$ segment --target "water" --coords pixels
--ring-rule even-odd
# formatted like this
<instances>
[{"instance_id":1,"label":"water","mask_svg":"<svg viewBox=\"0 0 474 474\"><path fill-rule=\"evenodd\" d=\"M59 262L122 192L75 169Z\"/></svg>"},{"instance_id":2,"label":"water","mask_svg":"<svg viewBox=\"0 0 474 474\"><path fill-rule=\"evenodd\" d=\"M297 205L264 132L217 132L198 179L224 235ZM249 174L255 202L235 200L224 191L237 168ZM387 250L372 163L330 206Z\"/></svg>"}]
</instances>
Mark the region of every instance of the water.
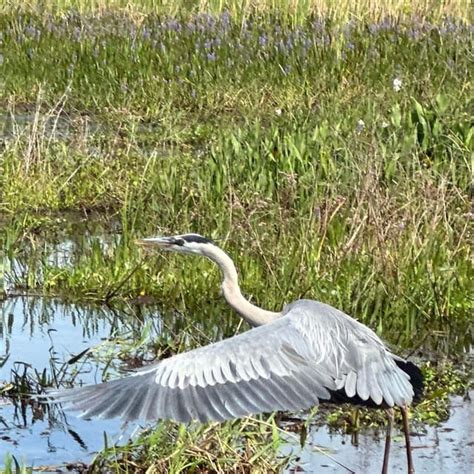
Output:
<instances>
[{"instance_id":1,"label":"water","mask_svg":"<svg viewBox=\"0 0 474 474\"><path fill-rule=\"evenodd\" d=\"M117 136L117 123L109 124L98 122L92 117L85 115L73 115L64 113L61 106L45 112L38 110L27 110L4 113L0 112L0 147L20 139L26 139L31 142L38 140L42 143L49 146L57 142L68 142L72 140L81 140L89 155L101 158L104 151L97 145L97 139L103 139L106 135L112 138ZM170 144L162 145L157 145L156 136L164 131L154 123L147 123L129 118L120 124L120 133L130 133L140 145L140 155L150 157L168 157L173 156L173 148Z\"/></svg>"},{"instance_id":2,"label":"water","mask_svg":"<svg viewBox=\"0 0 474 474\"><path fill-rule=\"evenodd\" d=\"M106 351L114 348L106 346L108 339L118 332L139 332L139 327L151 320L152 309L134 320L128 314L126 324L117 312L105 308L69 305L46 299L17 297L6 300L1 305L0 334L0 358L4 363L0 370L0 380L9 381L12 369L23 374L26 365L31 374L34 370L60 373L65 361L91 347L103 346ZM131 428L125 429L118 420L103 420L87 421L54 409L50 414L34 411L29 407L23 411L4 400L0 404L0 464L7 452L29 465L49 465L80 460L86 462L91 460L95 452L103 447L105 431L112 440L117 440L130 434ZM67 373L79 366L76 383L99 383L106 362L88 362L73 364ZM154 319L155 326L151 334L159 332L159 319Z\"/></svg>"},{"instance_id":3,"label":"water","mask_svg":"<svg viewBox=\"0 0 474 474\"><path fill-rule=\"evenodd\" d=\"M60 107L45 113L35 110L28 110L12 113L0 113L0 142L21 136L27 136L38 132L49 139L65 140L76 134L84 136L100 131L99 126L87 116L79 116L73 119L62 111Z\"/></svg>"},{"instance_id":4,"label":"water","mask_svg":"<svg viewBox=\"0 0 474 474\"><path fill-rule=\"evenodd\" d=\"M158 338L166 331L165 317L161 317L155 307L132 307L117 311L101 307L65 304L50 299L18 297L8 299L1 304L0 335L0 359L5 361L0 370L0 380L9 381L13 369L22 375L26 364L30 372L34 370L63 374L66 378L79 368L75 383L95 383L100 381L106 362L94 362L86 358L64 369L63 363L88 348L99 347L102 354L111 354L118 348L108 342L111 337L121 334L136 340L145 325L150 328L149 337ZM16 408L4 399L0 404L0 464L7 453L13 454L20 462L37 467L49 465L51 471L65 463L76 462L91 462L95 452L104 447L104 432L110 443L125 443L136 427L123 427L119 420L83 420L70 413L64 413L56 408L45 414L36 410ZM346 472L337 462L357 472L380 472L383 455L383 433L369 432L359 435L358 446L353 445L349 436L330 433L327 427L315 426L310 429L304 449L300 449L298 440L288 435L288 441L282 450L282 456L292 452L299 457L287 471L302 470L309 472ZM455 396L450 420L438 427L426 429L412 437L415 464L418 472L468 472L473 461L474 417L472 404ZM390 472L407 472L403 438L398 432L392 446ZM119 376L122 364L107 368L113 377ZM320 448L329 453L333 460L320 452Z\"/></svg>"},{"instance_id":5,"label":"water","mask_svg":"<svg viewBox=\"0 0 474 474\"><path fill-rule=\"evenodd\" d=\"M470 473L474 462L474 404L459 397L453 397L450 418L438 427L428 427L421 432L414 433L411 437L414 466L417 473L443 474L448 472L461 473ZM292 451L300 456L300 460L292 465L288 472L298 471L311 472L338 473L349 472L342 465L358 473L375 473L381 471L384 451L384 432L369 431L358 436L358 446L352 445L350 435L331 434L326 426L310 431L304 450L300 450L294 440L285 447L285 454ZM390 473L407 473L405 444L402 433L394 431L390 455ZM320 448L328 453L333 459L321 453ZM474 397L473 391L470 398Z\"/></svg>"}]
</instances>

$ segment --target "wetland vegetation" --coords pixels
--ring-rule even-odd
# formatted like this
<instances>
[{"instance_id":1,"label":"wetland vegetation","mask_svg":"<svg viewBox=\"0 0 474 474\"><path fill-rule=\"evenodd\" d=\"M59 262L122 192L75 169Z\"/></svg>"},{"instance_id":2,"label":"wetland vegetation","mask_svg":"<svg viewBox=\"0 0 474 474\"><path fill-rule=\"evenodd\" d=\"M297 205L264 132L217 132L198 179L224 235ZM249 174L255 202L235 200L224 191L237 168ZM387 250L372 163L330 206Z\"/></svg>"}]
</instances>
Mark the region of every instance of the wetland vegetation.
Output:
<instances>
[{"instance_id":1,"label":"wetland vegetation","mask_svg":"<svg viewBox=\"0 0 474 474\"><path fill-rule=\"evenodd\" d=\"M246 329L219 298L219 272L208 262L167 255L143 256L133 243L137 237L195 231L216 239L232 255L241 273L243 291L262 307L276 310L293 299L309 297L334 305L371 327L403 355L412 355L424 361L429 395L413 414L419 422L437 422L449 415L448 394L465 390L466 380L457 367L472 344L470 305L470 201L472 137L472 25L466 15L469 2L400 2L383 2L372 12L364 1L342 3L336 12L325 1L307 1L294 8L275 2L177 2L95 3L67 0L60 2L4 2L0 8L0 128L0 229L2 298L33 294L75 303L106 305L140 320L136 304L155 304L167 324L148 337L149 326L114 332L115 350L85 354L104 363L103 377L110 377L109 363L119 354L124 365L180 351ZM187 429L167 422L141 435L125 448L109 447L94 461L96 468L135 471L146 465L157 472L187 470L232 470L246 473L251 465L264 471L289 462L278 454L283 438L280 418L260 418ZM347 429L378 423L376 418L345 411L331 415L328 422ZM37 377L16 378L2 371L0 379L20 389L28 379L38 391ZM47 368L41 384L54 384L54 370ZM299 434L309 428L312 417L298 425Z\"/></svg>"}]
</instances>

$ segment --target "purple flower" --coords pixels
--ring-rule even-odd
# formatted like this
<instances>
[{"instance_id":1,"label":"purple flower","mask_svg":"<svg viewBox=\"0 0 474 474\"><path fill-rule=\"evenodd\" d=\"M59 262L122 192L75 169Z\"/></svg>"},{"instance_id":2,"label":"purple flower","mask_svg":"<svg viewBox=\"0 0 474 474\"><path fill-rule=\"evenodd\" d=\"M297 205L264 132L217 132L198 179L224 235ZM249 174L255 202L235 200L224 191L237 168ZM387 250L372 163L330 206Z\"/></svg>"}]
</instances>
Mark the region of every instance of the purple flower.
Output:
<instances>
[{"instance_id":1,"label":"purple flower","mask_svg":"<svg viewBox=\"0 0 474 474\"><path fill-rule=\"evenodd\" d=\"M50 34L56 31L56 26L53 22L49 21L48 22L46 28L48 32Z\"/></svg>"},{"instance_id":2,"label":"purple flower","mask_svg":"<svg viewBox=\"0 0 474 474\"><path fill-rule=\"evenodd\" d=\"M370 34L374 34L378 32L379 28L379 26L375 24L370 24L368 27Z\"/></svg>"},{"instance_id":3,"label":"purple flower","mask_svg":"<svg viewBox=\"0 0 474 474\"><path fill-rule=\"evenodd\" d=\"M416 40L420 38L421 34L420 31L413 27L413 28L408 29L408 35L412 40Z\"/></svg>"},{"instance_id":4,"label":"purple flower","mask_svg":"<svg viewBox=\"0 0 474 474\"><path fill-rule=\"evenodd\" d=\"M72 33L72 36L75 41L79 42L81 38L81 29L79 27L75 27Z\"/></svg>"},{"instance_id":5,"label":"purple flower","mask_svg":"<svg viewBox=\"0 0 474 474\"><path fill-rule=\"evenodd\" d=\"M208 61L215 62L217 58L215 53L211 52L212 53L208 53L207 56Z\"/></svg>"},{"instance_id":6,"label":"purple flower","mask_svg":"<svg viewBox=\"0 0 474 474\"><path fill-rule=\"evenodd\" d=\"M226 9L221 15L221 23L223 27L224 31L226 31L229 29L231 20L231 16L229 12Z\"/></svg>"},{"instance_id":7,"label":"purple flower","mask_svg":"<svg viewBox=\"0 0 474 474\"><path fill-rule=\"evenodd\" d=\"M36 30L32 25L28 25L24 30L25 35L31 37L35 36Z\"/></svg>"},{"instance_id":8,"label":"purple flower","mask_svg":"<svg viewBox=\"0 0 474 474\"><path fill-rule=\"evenodd\" d=\"M170 19L165 23L164 28L166 30L177 31L175 32L181 31L181 26L178 22L178 21L174 19Z\"/></svg>"},{"instance_id":9,"label":"purple flower","mask_svg":"<svg viewBox=\"0 0 474 474\"><path fill-rule=\"evenodd\" d=\"M24 32L26 36L34 39L38 41L41 36L41 31L33 26L32 25L28 25L25 29Z\"/></svg>"},{"instance_id":10,"label":"purple flower","mask_svg":"<svg viewBox=\"0 0 474 474\"><path fill-rule=\"evenodd\" d=\"M312 24L312 29L315 31L319 31L317 32L324 30L324 22L320 19L316 19Z\"/></svg>"}]
</instances>

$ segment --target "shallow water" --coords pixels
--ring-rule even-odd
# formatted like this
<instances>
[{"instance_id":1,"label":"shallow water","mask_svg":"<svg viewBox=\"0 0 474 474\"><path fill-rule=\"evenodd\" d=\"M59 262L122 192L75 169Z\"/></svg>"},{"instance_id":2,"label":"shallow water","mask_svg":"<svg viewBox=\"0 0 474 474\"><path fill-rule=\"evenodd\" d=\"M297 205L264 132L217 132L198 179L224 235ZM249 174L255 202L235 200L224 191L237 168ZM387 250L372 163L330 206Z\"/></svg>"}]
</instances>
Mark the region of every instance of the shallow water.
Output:
<instances>
[{"instance_id":1,"label":"shallow water","mask_svg":"<svg viewBox=\"0 0 474 474\"><path fill-rule=\"evenodd\" d=\"M22 111L8 112L0 112L0 142L16 138L22 136L30 136L34 133L40 133L42 137L57 140L65 140L69 139L73 136L87 136L93 133L100 133L105 131L104 127L101 127L98 122L93 120L86 115L80 115L73 117L69 114L64 113L59 107L46 112L40 110L26 109Z\"/></svg>"},{"instance_id":2,"label":"shallow water","mask_svg":"<svg viewBox=\"0 0 474 474\"><path fill-rule=\"evenodd\" d=\"M474 406L472 402L463 400L462 397L453 397L450 418L438 427L428 427L421 433L413 433L411 437L414 464L417 473L429 472L433 473L470 473L474 462ZM310 431L305 448L299 451L294 442L285 447L285 453L292 451L300 456L300 460L288 468L287 473L292 471L337 473L349 472L344 466L357 473L375 473L381 471L384 449L384 432L369 431L358 436L358 446L352 445L350 435L331 434L327 427L322 427ZM390 472L407 472L405 444L402 432L394 432L390 455ZM321 449L330 455L333 459L320 452ZM473 391L470 398L474 397Z\"/></svg>"},{"instance_id":3,"label":"shallow water","mask_svg":"<svg viewBox=\"0 0 474 474\"><path fill-rule=\"evenodd\" d=\"M1 304L0 334L0 360L7 358L0 370L0 381L9 381L12 369L22 374L26 365L31 374L33 370L62 373L61 369L65 361L91 347L103 345L116 332L132 331L136 329L129 314L125 324L117 312L104 308L68 305L47 299L18 297L8 299ZM91 460L92 454L104 445L104 431L114 440L130 433L130 429L123 429L119 420L97 420L93 423L58 410L40 417L28 407L25 412L9 403L6 399L0 400L0 464L7 452L29 465L48 465L81 460L86 462ZM99 383L106 363L80 362L71 366L68 372L79 366L76 383ZM134 322L136 327L140 326L149 319L147 314ZM160 331L157 325L153 332Z\"/></svg>"},{"instance_id":4,"label":"shallow water","mask_svg":"<svg viewBox=\"0 0 474 474\"><path fill-rule=\"evenodd\" d=\"M49 299L18 297L8 299L1 304L0 335L0 360L8 357L0 371L0 380L9 381L12 369L22 374L26 363L31 370L62 373L63 362L89 348L97 346L112 350L106 343L115 334L129 334L136 338L144 324L151 328L149 337L158 337L163 330L162 321L156 308L150 307L129 308L120 312L102 307L69 305ZM103 447L105 432L110 443L125 442L136 427L122 427L119 420L83 420L70 413L54 410L43 416L29 407L23 411L0 399L0 464L6 453L13 454L18 461L35 466L57 466L72 462L89 462L97 451ZM309 472L348 472L337 463L344 465L356 472L380 472L383 453L383 433L369 432L359 435L358 446L352 446L350 436L331 434L326 427L314 427L310 430L304 450L299 448L299 441L290 437L282 450L282 455L294 452L299 458L287 471L302 470ZM457 397L453 401L452 416L447 422L436 428L428 428L424 433L413 436L414 456L417 472L468 472L473 461L474 417L472 404ZM67 374L79 366L76 383L93 383L100 382L105 363L85 361L70 365ZM405 450L402 437L396 435L391 454L391 472L406 472ZM113 377L120 376L120 367L107 368ZM333 459L321 453L320 448L324 449Z\"/></svg>"}]
</instances>

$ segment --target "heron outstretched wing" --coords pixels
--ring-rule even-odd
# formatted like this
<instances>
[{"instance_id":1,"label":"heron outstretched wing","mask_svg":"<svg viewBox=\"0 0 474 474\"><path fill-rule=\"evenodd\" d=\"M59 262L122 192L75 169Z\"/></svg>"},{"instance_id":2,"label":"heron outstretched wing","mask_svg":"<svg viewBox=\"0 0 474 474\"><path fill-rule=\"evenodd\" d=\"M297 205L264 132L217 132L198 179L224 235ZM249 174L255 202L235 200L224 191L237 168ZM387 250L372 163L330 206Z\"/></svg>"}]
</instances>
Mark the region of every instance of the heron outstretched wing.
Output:
<instances>
[{"instance_id":1,"label":"heron outstretched wing","mask_svg":"<svg viewBox=\"0 0 474 474\"><path fill-rule=\"evenodd\" d=\"M412 402L414 393L409 374L399 368L397 363L404 360L389 352L381 339L370 329L332 306L312 300L299 300L287 306L287 313L300 333L305 334L315 363L321 372L329 374L334 378L337 390L349 399L356 397L363 401L371 400L375 405L403 406Z\"/></svg>"},{"instance_id":2,"label":"heron outstretched wing","mask_svg":"<svg viewBox=\"0 0 474 474\"><path fill-rule=\"evenodd\" d=\"M105 383L51 393L47 395L51 401L64 403L67 408L80 411L82 416L110 418L119 416L125 420L145 420L168 419L185 422L195 419L202 422L214 420L221 421L251 414L281 410L296 410L308 408L317 404L320 399L330 399L330 389L336 388L334 378L314 362L307 340L295 326L290 316L284 316L278 320L216 343L174 356L135 372L130 376Z\"/></svg>"},{"instance_id":3,"label":"heron outstretched wing","mask_svg":"<svg viewBox=\"0 0 474 474\"><path fill-rule=\"evenodd\" d=\"M414 394L409 375L397 367L397 357L390 353L375 333L337 309L325 304L309 300L300 300L288 306L282 317L270 323L222 341L174 356L137 371L124 378L100 384L50 393L46 396L53 402L63 402L67 407L81 412L82 416L110 418L119 416L126 420L142 419L146 420L169 419L185 422L195 419L201 421L220 421L263 412L306 409L339 394L349 398L358 397L361 401L371 400L376 406L384 402L387 406L411 404Z\"/></svg>"}]
</instances>

